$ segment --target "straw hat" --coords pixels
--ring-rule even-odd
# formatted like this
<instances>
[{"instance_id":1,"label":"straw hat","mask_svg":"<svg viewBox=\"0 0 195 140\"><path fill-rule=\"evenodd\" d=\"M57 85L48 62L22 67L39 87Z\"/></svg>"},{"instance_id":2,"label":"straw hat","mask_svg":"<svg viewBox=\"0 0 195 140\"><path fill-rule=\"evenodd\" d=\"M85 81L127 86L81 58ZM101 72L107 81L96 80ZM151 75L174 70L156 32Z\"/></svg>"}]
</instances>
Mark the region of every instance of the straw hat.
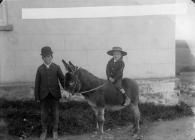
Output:
<instances>
[{"instance_id":1,"label":"straw hat","mask_svg":"<svg viewBox=\"0 0 195 140\"><path fill-rule=\"evenodd\" d=\"M127 52L123 51L121 47L118 47L116 46L111 49L113 50L108 51L107 54L113 56L113 52L116 51L120 51L123 56L127 55Z\"/></svg>"}]
</instances>

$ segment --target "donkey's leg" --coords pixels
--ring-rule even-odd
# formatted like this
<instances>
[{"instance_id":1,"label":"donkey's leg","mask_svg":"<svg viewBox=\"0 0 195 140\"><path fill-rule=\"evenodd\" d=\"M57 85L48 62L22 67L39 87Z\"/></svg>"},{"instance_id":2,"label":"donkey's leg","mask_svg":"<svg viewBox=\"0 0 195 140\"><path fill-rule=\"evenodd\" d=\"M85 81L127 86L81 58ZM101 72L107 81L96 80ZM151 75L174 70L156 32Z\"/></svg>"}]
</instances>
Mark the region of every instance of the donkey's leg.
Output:
<instances>
[{"instance_id":1,"label":"donkey's leg","mask_svg":"<svg viewBox=\"0 0 195 140\"><path fill-rule=\"evenodd\" d=\"M104 132L104 130L103 130L105 118L104 119L105 108L99 108L98 111L98 116L97 117L99 128L100 133L103 134Z\"/></svg>"},{"instance_id":2,"label":"donkey's leg","mask_svg":"<svg viewBox=\"0 0 195 140\"><path fill-rule=\"evenodd\" d=\"M99 127L97 119L98 119L98 112L97 108L93 107L92 108L95 114L96 118L96 130L99 131Z\"/></svg>"},{"instance_id":3,"label":"donkey's leg","mask_svg":"<svg viewBox=\"0 0 195 140\"><path fill-rule=\"evenodd\" d=\"M138 104L134 105L133 103L131 107L132 107L132 109L134 117L134 122L133 126L134 132L132 133L137 134L138 134L140 129L139 123L140 121L140 113L139 109Z\"/></svg>"}]
</instances>

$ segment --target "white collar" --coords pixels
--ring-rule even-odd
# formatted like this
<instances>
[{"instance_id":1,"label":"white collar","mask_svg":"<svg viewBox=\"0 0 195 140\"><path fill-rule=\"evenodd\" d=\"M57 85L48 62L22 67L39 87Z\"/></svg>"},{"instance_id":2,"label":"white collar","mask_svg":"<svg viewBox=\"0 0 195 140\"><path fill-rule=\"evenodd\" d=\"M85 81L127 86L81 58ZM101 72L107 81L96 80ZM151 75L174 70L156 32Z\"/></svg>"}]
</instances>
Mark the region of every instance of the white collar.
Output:
<instances>
[{"instance_id":1,"label":"white collar","mask_svg":"<svg viewBox=\"0 0 195 140\"><path fill-rule=\"evenodd\" d=\"M49 64L44 63L44 64L48 69L52 63L52 62Z\"/></svg>"},{"instance_id":2,"label":"white collar","mask_svg":"<svg viewBox=\"0 0 195 140\"><path fill-rule=\"evenodd\" d=\"M119 61L114 59L114 63L118 62L116 61Z\"/></svg>"}]
</instances>

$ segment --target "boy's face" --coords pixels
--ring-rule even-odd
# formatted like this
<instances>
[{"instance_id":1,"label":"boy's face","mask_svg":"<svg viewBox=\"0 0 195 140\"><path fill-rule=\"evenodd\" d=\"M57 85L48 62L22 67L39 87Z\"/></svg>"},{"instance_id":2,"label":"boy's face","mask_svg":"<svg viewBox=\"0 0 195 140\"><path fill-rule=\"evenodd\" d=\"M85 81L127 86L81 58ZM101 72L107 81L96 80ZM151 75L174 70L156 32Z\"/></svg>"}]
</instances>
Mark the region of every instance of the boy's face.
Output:
<instances>
[{"instance_id":1,"label":"boy's face","mask_svg":"<svg viewBox=\"0 0 195 140\"><path fill-rule=\"evenodd\" d=\"M52 55L47 55L49 56L42 56L42 58L45 64L49 65L52 61L53 58Z\"/></svg>"},{"instance_id":2,"label":"boy's face","mask_svg":"<svg viewBox=\"0 0 195 140\"><path fill-rule=\"evenodd\" d=\"M122 55L120 51L114 51L113 53L113 57L115 60L119 60L120 59Z\"/></svg>"}]
</instances>

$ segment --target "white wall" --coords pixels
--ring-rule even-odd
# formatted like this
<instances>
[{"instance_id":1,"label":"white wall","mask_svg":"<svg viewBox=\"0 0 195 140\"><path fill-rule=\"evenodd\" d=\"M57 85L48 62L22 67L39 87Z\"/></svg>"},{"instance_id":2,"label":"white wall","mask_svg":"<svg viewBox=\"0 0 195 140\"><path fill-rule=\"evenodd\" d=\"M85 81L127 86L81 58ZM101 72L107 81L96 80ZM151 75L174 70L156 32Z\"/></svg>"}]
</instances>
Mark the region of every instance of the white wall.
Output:
<instances>
[{"instance_id":1,"label":"white wall","mask_svg":"<svg viewBox=\"0 0 195 140\"><path fill-rule=\"evenodd\" d=\"M24 0L8 1L8 2L8 17L9 23L13 24L14 28L12 32L0 32L0 38L1 56L1 69L0 82L33 82L34 80L36 69L42 62L40 54L40 49L45 45L51 46L54 52L54 61L62 66L60 67L64 70L60 59L70 60L74 63L87 69L99 77L105 77L105 70L106 64L110 57L105 53L115 45L120 45L128 52L128 56L124 57L125 65L125 76L135 78L175 77L175 30L174 17L170 16L148 16L132 17L110 18L86 19L70 19L36 20L21 20L21 8L49 7L94 6L138 4L150 4L169 3L175 0L149 0L145 1L141 0L106 0L108 1L102 0L62 0Z\"/></svg>"}]
</instances>

